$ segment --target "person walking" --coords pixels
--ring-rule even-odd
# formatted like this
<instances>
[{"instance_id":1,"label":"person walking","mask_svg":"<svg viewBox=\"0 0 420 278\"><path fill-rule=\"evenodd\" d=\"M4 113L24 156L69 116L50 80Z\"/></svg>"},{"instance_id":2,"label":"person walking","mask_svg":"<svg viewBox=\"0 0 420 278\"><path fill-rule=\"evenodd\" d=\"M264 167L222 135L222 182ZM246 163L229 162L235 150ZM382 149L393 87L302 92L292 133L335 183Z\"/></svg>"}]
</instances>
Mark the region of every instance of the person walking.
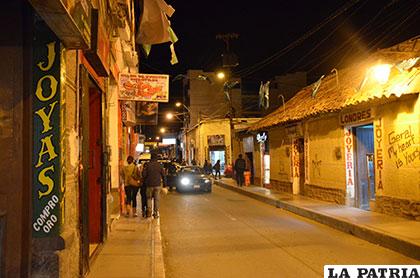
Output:
<instances>
[{"instance_id":1,"label":"person walking","mask_svg":"<svg viewBox=\"0 0 420 278\"><path fill-rule=\"evenodd\" d=\"M212 171L212 169L210 168L212 168L210 163L206 160L205 161L203 167L203 169L205 173L205 174L210 175Z\"/></svg>"},{"instance_id":2,"label":"person walking","mask_svg":"<svg viewBox=\"0 0 420 278\"><path fill-rule=\"evenodd\" d=\"M236 178L237 184L240 188L241 187L244 185L244 172L246 167L246 163L244 159L242 158L242 154L239 154L239 155L235 162L234 167Z\"/></svg>"},{"instance_id":3,"label":"person walking","mask_svg":"<svg viewBox=\"0 0 420 278\"><path fill-rule=\"evenodd\" d=\"M144 219L147 215L147 188L144 181L144 179L142 176L141 180L140 191L141 199L142 217L144 217ZM144 169L147 164L148 163L142 163L140 166L140 173L143 174Z\"/></svg>"},{"instance_id":4,"label":"person walking","mask_svg":"<svg viewBox=\"0 0 420 278\"><path fill-rule=\"evenodd\" d=\"M160 192L162 188L161 184L165 182L165 173L163 168L157 160L157 156L154 152L151 155L151 160L144 168L143 173L144 183L146 187L147 203L147 208L146 217L152 217L152 205L153 207L153 218L159 218L159 212Z\"/></svg>"},{"instance_id":5,"label":"person walking","mask_svg":"<svg viewBox=\"0 0 420 278\"><path fill-rule=\"evenodd\" d=\"M137 202L136 197L139 189L140 183L140 173L138 167L133 163L134 159L130 154L127 158L127 165L123 167L124 185L124 189L126 196L125 200L126 208L126 216L129 217L132 213L133 217L137 217L136 206L137 208Z\"/></svg>"},{"instance_id":6,"label":"person walking","mask_svg":"<svg viewBox=\"0 0 420 278\"><path fill-rule=\"evenodd\" d=\"M217 179L217 175L219 175L219 179L221 179L221 175L220 170L221 166L220 165L220 160L216 160L218 161L214 164L213 169L215 172L215 179Z\"/></svg>"}]
</instances>

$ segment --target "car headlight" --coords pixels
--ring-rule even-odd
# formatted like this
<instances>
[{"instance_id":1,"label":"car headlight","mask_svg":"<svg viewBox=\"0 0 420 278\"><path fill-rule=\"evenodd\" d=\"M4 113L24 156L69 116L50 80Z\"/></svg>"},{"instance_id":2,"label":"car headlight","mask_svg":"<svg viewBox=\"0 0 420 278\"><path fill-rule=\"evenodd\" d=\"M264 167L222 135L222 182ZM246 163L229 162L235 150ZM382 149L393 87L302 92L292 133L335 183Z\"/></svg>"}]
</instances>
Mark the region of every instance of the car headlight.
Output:
<instances>
[{"instance_id":1,"label":"car headlight","mask_svg":"<svg viewBox=\"0 0 420 278\"><path fill-rule=\"evenodd\" d=\"M184 185L189 185L190 183L190 179L186 177L183 177L181 180L181 184Z\"/></svg>"},{"instance_id":2,"label":"car headlight","mask_svg":"<svg viewBox=\"0 0 420 278\"><path fill-rule=\"evenodd\" d=\"M205 179L204 182L206 183L210 183L210 180L209 179Z\"/></svg>"}]
</instances>

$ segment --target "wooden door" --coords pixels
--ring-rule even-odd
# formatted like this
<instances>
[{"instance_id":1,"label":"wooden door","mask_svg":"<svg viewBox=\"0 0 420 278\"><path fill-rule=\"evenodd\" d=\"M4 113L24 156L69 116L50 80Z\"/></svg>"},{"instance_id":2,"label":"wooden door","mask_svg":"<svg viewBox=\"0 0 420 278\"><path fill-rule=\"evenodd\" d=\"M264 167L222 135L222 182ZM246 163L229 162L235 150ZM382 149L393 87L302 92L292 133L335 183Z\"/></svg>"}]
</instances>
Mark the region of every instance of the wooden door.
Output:
<instances>
[{"instance_id":1,"label":"wooden door","mask_svg":"<svg viewBox=\"0 0 420 278\"><path fill-rule=\"evenodd\" d=\"M369 209L370 193L369 182L375 179L372 176L372 171L369 171L369 165L368 160L374 152L373 126L368 124L367 126L355 127L356 147L356 171L357 175L356 200L358 207L364 209Z\"/></svg>"},{"instance_id":2,"label":"wooden door","mask_svg":"<svg viewBox=\"0 0 420 278\"><path fill-rule=\"evenodd\" d=\"M102 184L102 147L101 124L101 92L95 88L90 88L89 91L89 171L89 215L89 243L101 243L101 222L102 217L101 202L102 192L101 188Z\"/></svg>"}]
</instances>

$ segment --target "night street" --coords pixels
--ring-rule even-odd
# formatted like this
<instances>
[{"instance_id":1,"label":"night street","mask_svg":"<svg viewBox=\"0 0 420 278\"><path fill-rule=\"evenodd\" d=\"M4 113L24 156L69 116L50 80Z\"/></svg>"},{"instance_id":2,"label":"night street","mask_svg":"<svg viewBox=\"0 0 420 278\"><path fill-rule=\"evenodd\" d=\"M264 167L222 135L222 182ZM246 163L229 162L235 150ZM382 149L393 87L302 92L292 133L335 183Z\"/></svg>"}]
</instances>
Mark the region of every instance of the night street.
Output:
<instances>
[{"instance_id":1,"label":"night street","mask_svg":"<svg viewBox=\"0 0 420 278\"><path fill-rule=\"evenodd\" d=\"M3 31L0 37L0 251L0 278L174 278L229 277L420 278L420 0L359 0L287 1L271 0L258 3L240 0L217 1L135 0L14 0L4 2L0 9L0 21Z\"/></svg>"},{"instance_id":2,"label":"night street","mask_svg":"<svg viewBox=\"0 0 420 278\"><path fill-rule=\"evenodd\" d=\"M161 227L166 276L171 277L321 277L323 273L323 265L330 264L417 264L418 261L315 222L216 186L211 194L180 194L174 191L163 198L161 212Z\"/></svg>"}]
</instances>

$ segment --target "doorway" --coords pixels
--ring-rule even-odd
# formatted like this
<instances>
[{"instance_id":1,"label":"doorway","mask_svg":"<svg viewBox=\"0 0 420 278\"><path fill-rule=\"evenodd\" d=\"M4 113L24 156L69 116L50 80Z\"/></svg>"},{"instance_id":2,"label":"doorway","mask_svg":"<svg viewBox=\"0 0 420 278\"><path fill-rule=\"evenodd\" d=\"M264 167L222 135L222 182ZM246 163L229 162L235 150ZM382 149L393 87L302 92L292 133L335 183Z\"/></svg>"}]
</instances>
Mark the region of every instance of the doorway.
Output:
<instances>
[{"instance_id":1,"label":"doorway","mask_svg":"<svg viewBox=\"0 0 420 278\"><path fill-rule=\"evenodd\" d=\"M374 132L372 123L367 125L359 126L353 128L356 148L355 147L356 177L356 206L361 209L370 210L370 201L375 199L375 191L374 158Z\"/></svg>"},{"instance_id":2,"label":"doorway","mask_svg":"<svg viewBox=\"0 0 420 278\"><path fill-rule=\"evenodd\" d=\"M222 149L210 149L210 162L212 166L218 161L216 160L220 160L220 166L221 164L220 171L222 176L224 174L225 166L225 152L224 148Z\"/></svg>"},{"instance_id":3,"label":"doorway","mask_svg":"<svg viewBox=\"0 0 420 278\"><path fill-rule=\"evenodd\" d=\"M103 137L102 132L103 128L102 117L102 92L97 85L91 78L85 66L80 65L81 96L79 100L80 111L79 118L80 123L81 143L82 146L80 150L81 167L79 179L79 208L81 243L80 261L81 265L81 269L80 273L82 277L88 272L91 258L98 245L103 242L106 210L106 206L104 200L106 196L102 169L103 161Z\"/></svg>"},{"instance_id":4,"label":"doorway","mask_svg":"<svg viewBox=\"0 0 420 278\"><path fill-rule=\"evenodd\" d=\"M251 184L254 184L254 169L253 162L254 164L253 159L253 153L251 152L246 152L245 154L249 162L249 169L251 174L250 179Z\"/></svg>"},{"instance_id":5,"label":"doorway","mask_svg":"<svg viewBox=\"0 0 420 278\"><path fill-rule=\"evenodd\" d=\"M297 145L298 151L299 171L299 193L302 195L304 195L305 177L305 162L304 157L305 159L304 150L304 138L299 138L297 142L298 146Z\"/></svg>"},{"instance_id":6,"label":"doorway","mask_svg":"<svg viewBox=\"0 0 420 278\"><path fill-rule=\"evenodd\" d=\"M89 198L88 202L89 212L89 253L91 255L101 241L102 213L101 201L102 199L102 140L101 109L101 92L96 88L89 88L89 167L88 171L89 187Z\"/></svg>"}]
</instances>

